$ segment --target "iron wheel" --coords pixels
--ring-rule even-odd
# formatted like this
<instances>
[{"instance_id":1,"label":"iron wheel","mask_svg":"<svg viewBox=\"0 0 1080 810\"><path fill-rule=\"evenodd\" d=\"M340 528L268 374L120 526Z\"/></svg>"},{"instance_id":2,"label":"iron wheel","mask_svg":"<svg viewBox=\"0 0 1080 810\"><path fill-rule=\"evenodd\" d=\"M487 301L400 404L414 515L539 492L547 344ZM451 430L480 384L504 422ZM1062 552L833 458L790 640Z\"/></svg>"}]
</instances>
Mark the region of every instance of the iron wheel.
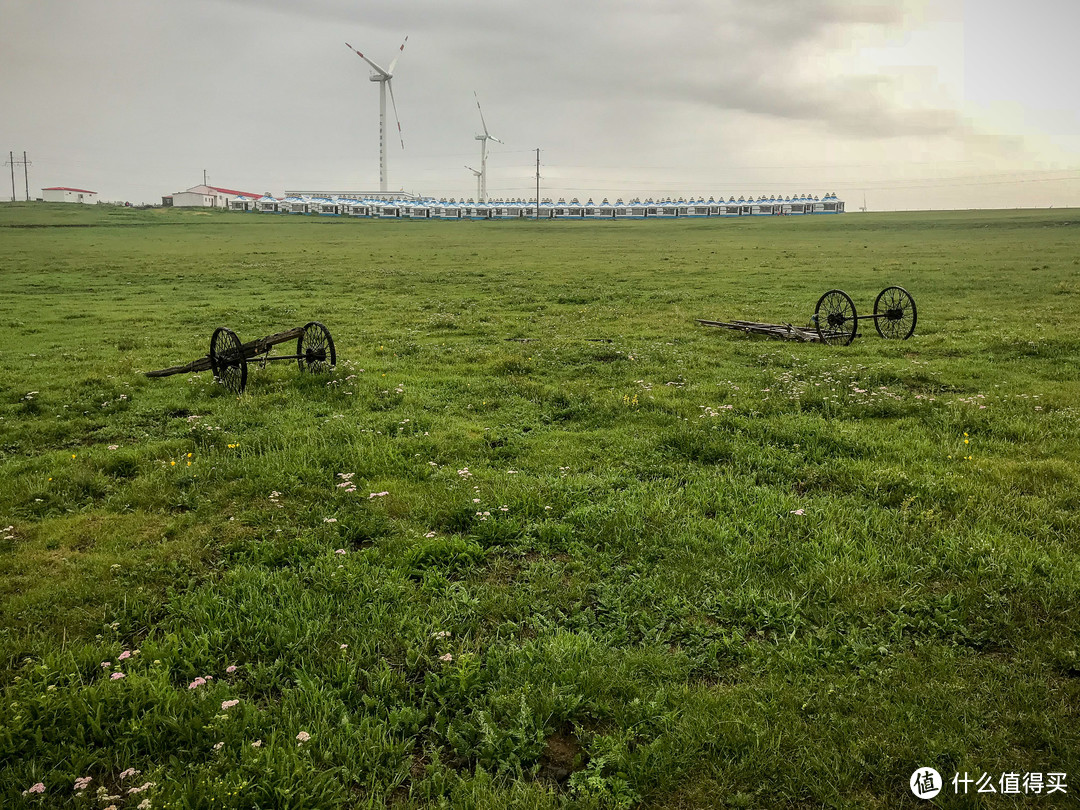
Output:
<instances>
[{"instance_id":1,"label":"iron wheel","mask_svg":"<svg viewBox=\"0 0 1080 810\"><path fill-rule=\"evenodd\" d=\"M211 338L210 355L211 366L215 379L226 387L231 392L238 395L245 390L247 375L247 362L241 342L236 333L225 327L218 327Z\"/></svg>"},{"instance_id":2,"label":"iron wheel","mask_svg":"<svg viewBox=\"0 0 1080 810\"><path fill-rule=\"evenodd\" d=\"M857 328L857 313L852 299L843 291L835 289L824 293L816 304L814 319L821 342L830 345L848 345L856 338Z\"/></svg>"},{"instance_id":3,"label":"iron wheel","mask_svg":"<svg viewBox=\"0 0 1080 810\"><path fill-rule=\"evenodd\" d=\"M327 373L336 365L336 355L334 343L330 333L326 326L319 322L310 322L304 326L304 332L298 340L297 346L298 364L301 371L307 371L313 373Z\"/></svg>"},{"instance_id":4,"label":"iron wheel","mask_svg":"<svg viewBox=\"0 0 1080 810\"><path fill-rule=\"evenodd\" d=\"M914 333L917 320L917 310L915 302L910 293L900 286L892 286L880 291L874 303L875 326L881 338L906 340Z\"/></svg>"}]
</instances>

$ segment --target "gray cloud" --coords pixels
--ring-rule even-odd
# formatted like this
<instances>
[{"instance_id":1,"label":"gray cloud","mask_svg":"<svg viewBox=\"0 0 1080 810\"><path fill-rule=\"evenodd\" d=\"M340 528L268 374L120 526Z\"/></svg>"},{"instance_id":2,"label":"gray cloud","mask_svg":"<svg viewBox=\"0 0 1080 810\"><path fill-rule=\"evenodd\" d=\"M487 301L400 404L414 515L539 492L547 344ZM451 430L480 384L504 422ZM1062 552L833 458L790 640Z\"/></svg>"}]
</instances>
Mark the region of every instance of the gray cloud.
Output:
<instances>
[{"instance_id":1,"label":"gray cloud","mask_svg":"<svg viewBox=\"0 0 1080 810\"><path fill-rule=\"evenodd\" d=\"M935 144L947 155L976 142L981 154L994 152L993 137L978 135L957 110L900 106L894 76L829 73L823 66L866 35L902 35L922 19L924 0L849 2L845 0L689 0L676 4L663 0L551 0L545 3L420 0L376 4L342 0L195 0L178 4L112 0L77 5L56 0L2 0L6 23L0 31L0 70L15 79L0 84L0 148L30 149L40 183L100 186L106 195L151 199L198 181L204 167L219 184L259 191L298 186L373 187L377 182L377 86L367 80L369 68L343 45L346 40L386 66L406 34L410 37L393 82L407 149L389 152L391 186L457 196L475 187L463 164L477 161L479 121L471 93L478 91L492 132L507 142L491 147L489 186L524 195L531 182L532 147L542 146L546 175L573 189L606 182L598 191L686 189L704 182L762 182L766 175L738 168L783 163L790 166L896 160L896 143L924 150ZM791 172L792 182L827 182L838 174Z\"/></svg>"}]
</instances>

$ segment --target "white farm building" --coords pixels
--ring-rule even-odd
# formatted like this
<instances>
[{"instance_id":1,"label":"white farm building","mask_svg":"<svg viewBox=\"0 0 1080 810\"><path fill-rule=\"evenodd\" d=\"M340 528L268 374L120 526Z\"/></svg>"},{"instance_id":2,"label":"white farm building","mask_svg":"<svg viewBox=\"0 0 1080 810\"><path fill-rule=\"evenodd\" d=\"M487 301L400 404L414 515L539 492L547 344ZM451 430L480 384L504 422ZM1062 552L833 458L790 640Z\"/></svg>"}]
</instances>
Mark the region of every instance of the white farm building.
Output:
<instances>
[{"instance_id":1,"label":"white farm building","mask_svg":"<svg viewBox=\"0 0 1080 810\"><path fill-rule=\"evenodd\" d=\"M228 209L230 200L245 198L253 201L262 198L261 194L203 185L198 185L183 191L162 198L162 205L168 207L212 207Z\"/></svg>"},{"instance_id":2,"label":"white farm building","mask_svg":"<svg viewBox=\"0 0 1080 810\"><path fill-rule=\"evenodd\" d=\"M85 203L89 204L98 202L98 192L82 189L63 187L42 188L42 200L46 202L62 202Z\"/></svg>"}]
</instances>

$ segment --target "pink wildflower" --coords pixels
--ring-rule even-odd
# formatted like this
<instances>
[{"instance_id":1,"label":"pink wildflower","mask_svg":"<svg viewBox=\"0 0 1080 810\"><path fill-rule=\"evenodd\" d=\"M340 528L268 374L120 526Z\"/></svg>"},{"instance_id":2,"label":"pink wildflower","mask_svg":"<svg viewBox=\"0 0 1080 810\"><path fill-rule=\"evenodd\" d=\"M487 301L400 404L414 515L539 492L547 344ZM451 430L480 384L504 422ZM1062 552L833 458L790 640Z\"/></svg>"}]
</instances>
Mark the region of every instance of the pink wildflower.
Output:
<instances>
[{"instance_id":1,"label":"pink wildflower","mask_svg":"<svg viewBox=\"0 0 1080 810\"><path fill-rule=\"evenodd\" d=\"M126 677L125 673L119 672L115 672L111 674L110 679L115 681L116 680L122 679Z\"/></svg>"},{"instance_id":2,"label":"pink wildflower","mask_svg":"<svg viewBox=\"0 0 1080 810\"><path fill-rule=\"evenodd\" d=\"M262 740L260 739L251 743L251 747L256 748L260 748L262 745Z\"/></svg>"},{"instance_id":3,"label":"pink wildflower","mask_svg":"<svg viewBox=\"0 0 1080 810\"><path fill-rule=\"evenodd\" d=\"M110 668L112 666L112 662L108 661L105 661L101 663L101 667L104 669Z\"/></svg>"},{"instance_id":4,"label":"pink wildflower","mask_svg":"<svg viewBox=\"0 0 1080 810\"><path fill-rule=\"evenodd\" d=\"M222 702L221 707L222 710L227 710L239 704L240 700L236 699L228 700Z\"/></svg>"},{"instance_id":5,"label":"pink wildflower","mask_svg":"<svg viewBox=\"0 0 1080 810\"><path fill-rule=\"evenodd\" d=\"M226 668L226 674L230 674L234 673L237 669L237 665L231 665Z\"/></svg>"},{"instance_id":6,"label":"pink wildflower","mask_svg":"<svg viewBox=\"0 0 1080 810\"><path fill-rule=\"evenodd\" d=\"M77 791L86 789L92 780L92 776L86 776L75 779L73 789ZM121 780L125 776L121 773Z\"/></svg>"},{"instance_id":7,"label":"pink wildflower","mask_svg":"<svg viewBox=\"0 0 1080 810\"><path fill-rule=\"evenodd\" d=\"M129 651L125 650L118 656L118 660L122 661L127 659L131 657L132 653Z\"/></svg>"},{"instance_id":8,"label":"pink wildflower","mask_svg":"<svg viewBox=\"0 0 1080 810\"><path fill-rule=\"evenodd\" d=\"M23 795L32 794L39 794L44 793L45 787L42 782L38 782L33 785L25 791L24 790Z\"/></svg>"},{"instance_id":9,"label":"pink wildflower","mask_svg":"<svg viewBox=\"0 0 1080 810\"><path fill-rule=\"evenodd\" d=\"M337 554L342 555L346 553L345 549L341 548L339 548L333 553Z\"/></svg>"},{"instance_id":10,"label":"pink wildflower","mask_svg":"<svg viewBox=\"0 0 1080 810\"><path fill-rule=\"evenodd\" d=\"M800 509L790 510L790 514L798 516L802 516L805 515L805 510L801 508Z\"/></svg>"},{"instance_id":11,"label":"pink wildflower","mask_svg":"<svg viewBox=\"0 0 1080 810\"><path fill-rule=\"evenodd\" d=\"M453 661L453 657L449 652L439 657L439 660L445 663L449 663Z\"/></svg>"},{"instance_id":12,"label":"pink wildflower","mask_svg":"<svg viewBox=\"0 0 1080 810\"><path fill-rule=\"evenodd\" d=\"M310 739L310 734L305 731L301 731L296 735L296 739L301 743L306 742Z\"/></svg>"},{"instance_id":13,"label":"pink wildflower","mask_svg":"<svg viewBox=\"0 0 1080 810\"><path fill-rule=\"evenodd\" d=\"M198 677L190 683L188 687L189 691L195 689L207 683L206 679L202 677Z\"/></svg>"}]
</instances>

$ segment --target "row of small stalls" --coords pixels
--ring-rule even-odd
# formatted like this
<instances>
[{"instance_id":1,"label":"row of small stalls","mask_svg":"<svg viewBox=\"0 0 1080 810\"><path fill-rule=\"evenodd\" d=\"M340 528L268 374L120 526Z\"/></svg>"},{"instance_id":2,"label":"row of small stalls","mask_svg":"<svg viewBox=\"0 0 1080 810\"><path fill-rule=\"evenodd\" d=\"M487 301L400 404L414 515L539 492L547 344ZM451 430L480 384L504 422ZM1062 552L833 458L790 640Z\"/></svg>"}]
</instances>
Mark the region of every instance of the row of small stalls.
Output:
<instances>
[{"instance_id":1,"label":"row of small stalls","mask_svg":"<svg viewBox=\"0 0 1080 810\"><path fill-rule=\"evenodd\" d=\"M470 202L456 203L421 201L388 201L312 198L286 198L281 200L265 197L259 200L235 199L230 201L230 210L266 213L280 213L386 219L498 220L537 219L536 204L495 202L480 204ZM820 199L738 201L616 204L541 203L539 213L540 219L660 219L786 215L835 214L844 212L844 202L831 195Z\"/></svg>"}]
</instances>

